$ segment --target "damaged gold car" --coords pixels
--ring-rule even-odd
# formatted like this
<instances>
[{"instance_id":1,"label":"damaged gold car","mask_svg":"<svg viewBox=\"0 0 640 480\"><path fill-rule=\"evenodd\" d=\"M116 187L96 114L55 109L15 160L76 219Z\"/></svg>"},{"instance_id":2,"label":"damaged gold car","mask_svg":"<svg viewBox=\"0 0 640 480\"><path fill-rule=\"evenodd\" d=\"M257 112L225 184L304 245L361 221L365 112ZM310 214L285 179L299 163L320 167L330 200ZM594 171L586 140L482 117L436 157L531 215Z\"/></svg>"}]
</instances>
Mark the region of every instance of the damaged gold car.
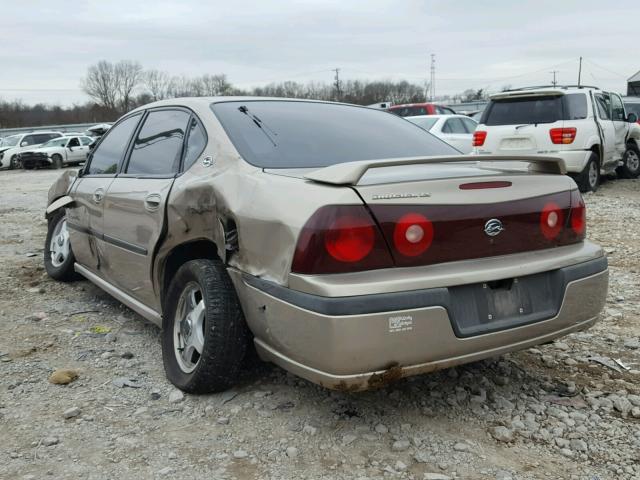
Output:
<instances>
[{"instance_id":1,"label":"damaged gold car","mask_svg":"<svg viewBox=\"0 0 640 480\"><path fill-rule=\"evenodd\" d=\"M376 387L396 379L526 348L592 326L603 307L608 287L608 263L600 247L586 240L585 206L574 181L565 175L563 160L545 157L467 157L408 121L382 111L336 103L274 99L224 97L164 100L139 108L120 119L99 142L78 174L66 172L50 190L44 260L48 274L64 282L79 273L161 328L164 365L169 380L187 392L223 391L234 383L250 340L262 358L329 388L355 390Z\"/></svg>"}]
</instances>

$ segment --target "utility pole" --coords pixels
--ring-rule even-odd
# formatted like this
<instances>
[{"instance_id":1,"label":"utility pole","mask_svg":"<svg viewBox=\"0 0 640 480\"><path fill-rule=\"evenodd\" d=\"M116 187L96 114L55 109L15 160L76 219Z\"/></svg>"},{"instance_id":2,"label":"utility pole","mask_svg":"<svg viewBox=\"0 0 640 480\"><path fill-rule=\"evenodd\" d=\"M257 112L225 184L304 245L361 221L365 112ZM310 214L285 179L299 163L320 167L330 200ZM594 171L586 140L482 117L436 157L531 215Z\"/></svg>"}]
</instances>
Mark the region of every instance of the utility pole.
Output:
<instances>
[{"instance_id":1,"label":"utility pole","mask_svg":"<svg viewBox=\"0 0 640 480\"><path fill-rule=\"evenodd\" d=\"M553 79L552 84L554 87L557 86L556 74L559 72L556 70L552 70L554 71L549 72L553 74Z\"/></svg>"},{"instance_id":2,"label":"utility pole","mask_svg":"<svg viewBox=\"0 0 640 480\"><path fill-rule=\"evenodd\" d=\"M336 68L332 70L336 73L335 74L334 86L336 90L336 98L337 100L341 100L341 95L342 97L341 90L341 85L339 77L339 74L340 68Z\"/></svg>"},{"instance_id":3,"label":"utility pole","mask_svg":"<svg viewBox=\"0 0 640 480\"><path fill-rule=\"evenodd\" d=\"M435 54L431 54L430 78L430 96L431 101L435 101Z\"/></svg>"},{"instance_id":4,"label":"utility pole","mask_svg":"<svg viewBox=\"0 0 640 480\"><path fill-rule=\"evenodd\" d=\"M582 60L582 55L579 60L579 64L578 81L578 87L580 87L581 83L581 78Z\"/></svg>"}]
</instances>

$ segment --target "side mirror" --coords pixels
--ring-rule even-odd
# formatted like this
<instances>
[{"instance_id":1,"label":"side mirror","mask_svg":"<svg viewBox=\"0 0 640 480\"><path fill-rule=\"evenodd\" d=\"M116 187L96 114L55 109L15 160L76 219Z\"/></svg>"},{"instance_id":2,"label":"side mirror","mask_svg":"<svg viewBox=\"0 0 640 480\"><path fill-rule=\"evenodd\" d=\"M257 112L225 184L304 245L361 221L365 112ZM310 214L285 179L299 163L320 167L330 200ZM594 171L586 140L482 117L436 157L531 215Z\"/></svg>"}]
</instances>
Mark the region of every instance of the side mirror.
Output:
<instances>
[{"instance_id":1,"label":"side mirror","mask_svg":"<svg viewBox=\"0 0 640 480\"><path fill-rule=\"evenodd\" d=\"M627 117L627 121L630 123L634 123L638 122L638 116L634 113L629 113Z\"/></svg>"},{"instance_id":2,"label":"side mirror","mask_svg":"<svg viewBox=\"0 0 640 480\"><path fill-rule=\"evenodd\" d=\"M21 142L20 146L23 147L24 147L28 146L28 142L24 141L22 142Z\"/></svg>"}]
</instances>

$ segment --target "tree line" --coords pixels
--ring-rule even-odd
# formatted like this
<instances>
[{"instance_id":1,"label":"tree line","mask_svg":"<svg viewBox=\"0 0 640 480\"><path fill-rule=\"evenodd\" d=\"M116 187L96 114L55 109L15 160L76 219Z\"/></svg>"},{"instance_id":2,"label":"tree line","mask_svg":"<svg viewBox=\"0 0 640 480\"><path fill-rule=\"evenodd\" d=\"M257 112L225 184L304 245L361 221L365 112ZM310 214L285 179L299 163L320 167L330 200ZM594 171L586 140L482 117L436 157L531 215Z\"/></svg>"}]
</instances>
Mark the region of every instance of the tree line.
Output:
<instances>
[{"instance_id":1,"label":"tree line","mask_svg":"<svg viewBox=\"0 0 640 480\"><path fill-rule=\"evenodd\" d=\"M114 63L103 60L89 67L81 83L81 87L91 100L84 104L64 107L39 104L30 106L20 101L7 102L0 101L0 128L56 124L112 121L134 108L156 100L189 96L224 96L228 95L278 97L337 101L365 105L389 101L395 104L420 102L425 100L425 87L405 80L397 81L384 80L380 81L347 80L335 83L286 81L248 89L240 89L230 83L225 74L206 74L196 77L174 76L157 69L145 70L138 61L123 60ZM456 97L462 100L481 97L483 92L469 90Z\"/></svg>"}]
</instances>

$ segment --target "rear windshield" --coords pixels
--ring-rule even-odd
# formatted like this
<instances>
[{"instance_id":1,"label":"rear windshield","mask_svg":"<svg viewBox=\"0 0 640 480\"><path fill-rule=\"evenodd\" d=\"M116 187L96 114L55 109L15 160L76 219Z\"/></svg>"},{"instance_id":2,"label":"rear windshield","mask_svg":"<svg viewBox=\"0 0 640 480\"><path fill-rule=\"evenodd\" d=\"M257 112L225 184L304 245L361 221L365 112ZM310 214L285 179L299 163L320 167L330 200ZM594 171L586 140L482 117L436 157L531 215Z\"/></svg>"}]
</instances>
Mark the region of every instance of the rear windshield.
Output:
<instances>
[{"instance_id":1,"label":"rear windshield","mask_svg":"<svg viewBox=\"0 0 640 480\"><path fill-rule=\"evenodd\" d=\"M522 97L491 100L484 112L480 122L488 126L527 124L552 123L561 120L575 120L587 118L587 105L586 96L580 92L576 94Z\"/></svg>"},{"instance_id":2,"label":"rear windshield","mask_svg":"<svg viewBox=\"0 0 640 480\"><path fill-rule=\"evenodd\" d=\"M338 104L291 101L233 101L212 104L212 108L237 150L246 161L261 168L290 168L323 167L352 161L419 156L454 155L461 153L446 143L413 124L395 116L379 110Z\"/></svg>"},{"instance_id":3,"label":"rear windshield","mask_svg":"<svg viewBox=\"0 0 640 480\"><path fill-rule=\"evenodd\" d=\"M389 112L402 117L414 116L425 115L429 115L430 113L426 106L409 106L405 107L393 107L388 110Z\"/></svg>"}]
</instances>

